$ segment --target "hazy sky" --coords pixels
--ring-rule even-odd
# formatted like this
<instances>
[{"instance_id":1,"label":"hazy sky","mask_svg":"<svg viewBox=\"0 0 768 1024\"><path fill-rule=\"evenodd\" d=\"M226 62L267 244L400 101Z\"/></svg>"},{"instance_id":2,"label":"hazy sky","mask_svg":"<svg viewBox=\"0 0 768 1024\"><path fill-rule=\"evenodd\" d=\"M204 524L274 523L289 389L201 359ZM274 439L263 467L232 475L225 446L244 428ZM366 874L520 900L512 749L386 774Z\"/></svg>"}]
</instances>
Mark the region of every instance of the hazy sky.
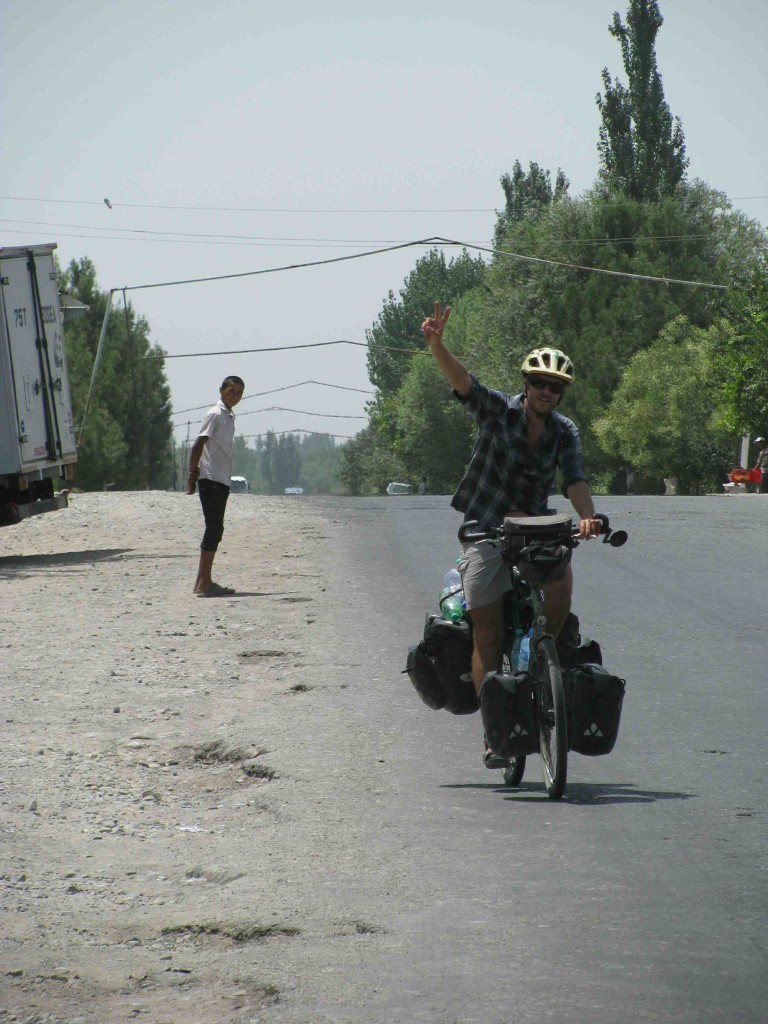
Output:
<instances>
[{"instance_id":1,"label":"hazy sky","mask_svg":"<svg viewBox=\"0 0 768 1024\"><path fill-rule=\"evenodd\" d=\"M1 93L0 246L57 241L62 264L84 255L94 260L102 289L252 271L347 255L435 235L487 246L503 199L499 179L518 160L567 173L575 197L595 182L599 117L595 102L603 66L626 82L618 44L607 31L615 9L625 18L628 3L612 0L414 0L375 6L338 0L268 4L236 0L112 0L0 0ZM657 55L670 111L683 120L690 174L727 193L746 214L768 224L768 21L763 0L662 0ZM423 249L408 250L334 264L234 280L128 293L168 354L364 339L390 290L397 293ZM175 411L211 404L226 373L242 375L248 395L311 380L367 390L366 349L346 345L277 353L171 359L166 363ZM329 417L362 415L367 395L312 384L241 403L238 433L305 428L352 436L366 420ZM196 433L201 411L174 416L177 440ZM303 411L246 413L275 405Z\"/></svg>"}]
</instances>

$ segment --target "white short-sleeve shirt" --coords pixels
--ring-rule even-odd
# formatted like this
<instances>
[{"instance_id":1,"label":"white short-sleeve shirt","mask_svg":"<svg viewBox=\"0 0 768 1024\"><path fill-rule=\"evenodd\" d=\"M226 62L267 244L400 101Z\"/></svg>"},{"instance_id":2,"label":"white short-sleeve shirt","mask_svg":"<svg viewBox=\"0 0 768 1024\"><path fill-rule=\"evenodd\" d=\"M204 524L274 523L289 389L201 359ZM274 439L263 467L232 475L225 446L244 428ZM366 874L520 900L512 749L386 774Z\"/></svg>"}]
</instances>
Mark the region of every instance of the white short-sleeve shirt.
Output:
<instances>
[{"instance_id":1,"label":"white short-sleeve shirt","mask_svg":"<svg viewBox=\"0 0 768 1024\"><path fill-rule=\"evenodd\" d=\"M230 486L233 456L233 444L235 429L235 415L220 399L206 414L198 434L207 438L199 464L200 478L212 480Z\"/></svg>"}]
</instances>

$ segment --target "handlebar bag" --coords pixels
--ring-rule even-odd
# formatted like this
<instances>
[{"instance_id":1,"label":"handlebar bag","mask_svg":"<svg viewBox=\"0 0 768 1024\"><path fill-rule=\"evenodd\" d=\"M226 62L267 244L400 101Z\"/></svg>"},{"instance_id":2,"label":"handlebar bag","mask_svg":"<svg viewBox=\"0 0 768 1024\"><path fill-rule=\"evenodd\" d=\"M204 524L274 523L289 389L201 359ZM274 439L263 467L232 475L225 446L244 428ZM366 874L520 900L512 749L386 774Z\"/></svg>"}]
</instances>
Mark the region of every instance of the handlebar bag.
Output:
<instances>
[{"instance_id":1,"label":"handlebar bag","mask_svg":"<svg viewBox=\"0 0 768 1024\"><path fill-rule=\"evenodd\" d=\"M454 715L473 714L479 707L472 677L472 637L470 625L466 619L455 622L446 620L436 613L429 613L426 617L424 632L424 651L434 665L444 699L443 708Z\"/></svg>"},{"instance_id":2,"label":"handlebar bag","mask_svg":"<svg viewBox=\"0 0 768 1024\"><path fill-rule=\"evenodd\" d=\"M524 673L497 673L486 674L480 693L480 708L487 742L494 753L506 758L521 757L535 752L540 748L535 721L532 687L529 677Z\"/></svg>"},{"instance_id":3,"label":"handlebar bag","mask_svg":"<svg viewBox=\"0 0 768 1024\"><path fill-rule=\"evenodd\" d=\"M504 522L503 554L508 564L518 566L521 575L526 581L535 586L562 579L571 557L573 523L569 514L535 517L505 517Z\"/></svg>"},{"instance_id":4,"label":"handlebar bag","mask_svg":"<svg viewBox=\"0 0 768 1024\"><path fill-rule=\"evenodd\" d=\"M620 677L610 674L599 664L584 664L565 673L564 680L569 721L569 744L571 750L587 756L600 756L611 752L617 739L625 690L625 681Z\"/></svg>"}]
</instances>

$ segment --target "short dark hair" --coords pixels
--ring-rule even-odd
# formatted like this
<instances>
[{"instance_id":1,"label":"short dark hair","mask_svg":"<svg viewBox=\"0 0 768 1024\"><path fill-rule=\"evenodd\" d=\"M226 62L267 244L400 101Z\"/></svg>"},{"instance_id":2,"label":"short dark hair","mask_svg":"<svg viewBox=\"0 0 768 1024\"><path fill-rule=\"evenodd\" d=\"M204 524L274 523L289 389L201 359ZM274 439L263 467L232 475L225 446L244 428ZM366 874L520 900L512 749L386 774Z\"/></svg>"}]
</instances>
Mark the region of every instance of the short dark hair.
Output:
<instances>
[{"instance_id":1,"label":"short dark hair","mask_svg":"<svg viewBox=\"0 0 768 1024\"><path fill-rule=\"evenodd\" d=\"M244 388L245 386L244 382L239 376L231 375L226 377L222 383L220 390L223 389L229 385L232 384L238 385Z\"/></svg>"}]
</instances>

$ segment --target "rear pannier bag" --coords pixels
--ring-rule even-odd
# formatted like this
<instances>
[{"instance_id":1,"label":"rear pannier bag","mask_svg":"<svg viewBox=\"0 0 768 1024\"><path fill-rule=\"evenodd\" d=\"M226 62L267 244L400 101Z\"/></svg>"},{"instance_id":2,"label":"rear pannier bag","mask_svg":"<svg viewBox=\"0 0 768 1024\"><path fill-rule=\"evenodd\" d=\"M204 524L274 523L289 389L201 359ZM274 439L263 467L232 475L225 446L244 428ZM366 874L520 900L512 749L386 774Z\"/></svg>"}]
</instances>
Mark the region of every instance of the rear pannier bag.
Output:
<instances>
[{"instance_id":1,"label":"rear pannier bag","mask_svg":"<svg viewBox=\"0 0 768 1024\"><path fill-rule=\"evenodd\" d=\"M569 612L565 622L555 641L561 669L565 672L577 666L587 663L602 664L602 653L598 642L590 639L581 637L579 619L574 613Z\"/></svg>"},{"instance_id":2,"label":"rear pannier bag","mask_svg":"<svg viewBox=\"0 0 768 1024\"><path fill-rule=\"evenodd\" d=\"M480 708L487 742L493 752L508 759L537 752L539 746L534 714L533 695L530 677L523 673L490 673L485 677L480 695Z\"/></svg>"},{"instance_id":3,"label":"rear pannier bag","mask_svg":"<svg viewBox=\"0 0 768 1024\"><path fill-rule=\"evenodd\" d=\"M429 613L426 617L423 642L409 649L406 669L414 687L424 703L433 710L444 709L455 715L471 714L479 708L472 676L472 638L469 621L452 622L444 619L437 613Z\"/></svg>"},{"instance_id":4,"label":"rear pannier bag","mask_svg":"<svg viewBox=\"0 0 768 1024\"><path fill-rule=\"evenodd\" d=\"M610 753L615 745L619 729L622 705L625 691L625 680L610 674L599 664L584 664L566 673L564 678L569 716L569 749L584 755L597 756Z\"/></svg>"}]
</instances>

